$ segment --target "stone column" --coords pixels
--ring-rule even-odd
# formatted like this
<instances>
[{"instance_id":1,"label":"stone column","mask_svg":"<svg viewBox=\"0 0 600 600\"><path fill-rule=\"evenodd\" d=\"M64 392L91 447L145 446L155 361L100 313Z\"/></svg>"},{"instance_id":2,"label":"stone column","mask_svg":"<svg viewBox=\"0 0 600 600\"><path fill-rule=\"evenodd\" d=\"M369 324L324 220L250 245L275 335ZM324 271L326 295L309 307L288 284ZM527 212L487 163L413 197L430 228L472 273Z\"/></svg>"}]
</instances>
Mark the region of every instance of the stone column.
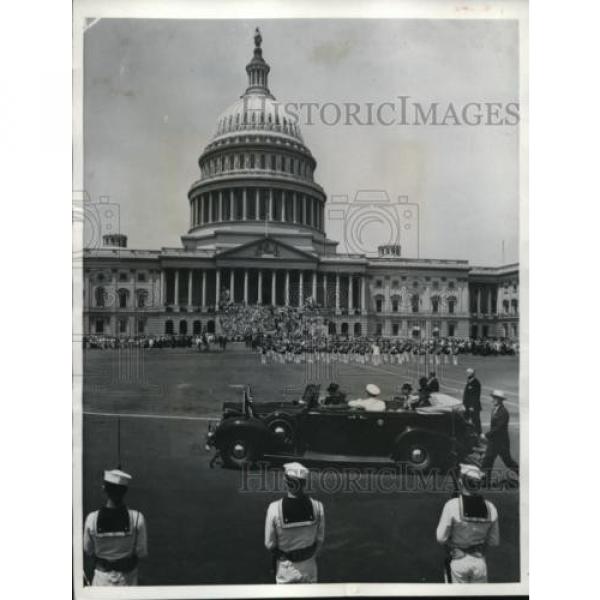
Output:
<instances>
[{"instance_id":1,"label":"stone column","mask_svg":"<svg viewBox=\"0 0 600 600\"><path fill-rule=\"evenodd\" d=\"M476 293L476 296L477 300L476 307L477 311L476 311L478 314L481 313L481 290L478 286Z\"/></svg>"},{"instance_id":2,"label":"stone column","mask_svg":"<svg viewBox=\"0 0 600 600\"><path fill-rule=\"evenodd\" d=\"M354 305L353 290L353 280L354 278L352 274L348 274L348 310L351 315L353 312Z\"/></svg>"},{"instance_id":3,"label":"stone column","mask_svg":"<svg viewBox=\"0 0 600 600\"><path fill-rule=\"evenodd\" d=\"M272 221L274 220L274 206L273 189L269 187L269 196L268 215L267 220Z\"/></svg>"},{"instance_id":4,"label":"stone column","mask_svg":"<svg viewBox=\"0 0 600 600\"><path fill-rule=\"evenodd\" d=\"M274 268L272 271L271 284L271 304L274 306L278 305L277 304L276 289L277 276L277 272Z\"/></svg>"},{"instance_id":5,"label":"stone column","mask_svg":"<svg viewBox=\"0 0 600 600\"><path fill-rule=\"evenodd\" d=\"M336 272L335 279L335 306L336 312L340 310L340 277L339 272Z\"/></svg>"},{"instance_id":6,"label":"stone column","mask_svg":"<svg viewBox=\"0 0 600 600\"><path fill-rule=\"evenodd\" d=\"M208 197L208 219L209 223L214 221L213 209L212 196L213 192L209 192Z\"/></svg>"},{"instance_id":7,"label":"stone column","mask_svg":"<svg viewBox=\"0 0 600 600\"><path fill-rule=\"evenodd\" d=\"M491 286L488 286L488 313L491 315L493 311L492 294L493 289L492 288Z\"/></svg>"},{"instance_id":8,"label":"stone column","mask_svg":"<svg viewBox=\"0 0 600 600\"><path fill-rule=\"evenodd\" d=\"M365 276L363 275L360 279L360 287L361 301L360 299L361 304L360 309L362 314L366 313L366 293Z\"/></svg>"},{"instance_id":9,"label":"stone column","mask_svg":"<svg viewBox=\"0 0 600 600\"><path fill-rule=\"evenodd\" d=\"M179 270L177 269L175 270L174 287L174 305L178 305L179 303Z\"/></svg>"},{"instance_id":10,"label":"stone column","mask_svg":"<svg viewBox=\"0 0 600 600\"><path fill-rule=\"evenodd\" d=\"M299 269L298 274L299 283L298 290L299 288L298 303L299 308L303 305L304 301L304 271Z\"/></svg>"},{"instance_id":11,"label":"stone column","mask_svg":"<svg viewBox=\"0 0 600 600\"><path fill-rule=\"evenodd\" d=\"M230 301L235 302L235 271L233 268L229 270L231 271L230 272L229 291L230 297Z\"/></svg>"},{"instance_id":12,"label":"stone column","mask_svg":"<svg viewBox=\"0 0 600 600\"><path fill-rule=\"evenodd\" d=\"M285 306L289 306L289 291L290 283L290 274L289 270L285 270L285 291L284 304Z\"/></svg>"},{"instance_id":13,"label":"stone column","mask_svg":"<svg viewBox=\"0 0 600 600\"><path fill-rule=\"evenodd\" d=\"M301 223L306 224L308 220L307 217L307 199L305 195L302 195L302 212Z\"/></svg>"},{"instance_id":14,"label":"stone column","mask_svg":"<svg viewBox=\"0 0 600 600\"><path fill-rule=\"evenodd\" d=\"M468 283L467 283L463 285L461 292L462 299L461 304L461 309L460 307L461 312L465 312L468 313L469 311L469 292Z\"/></svg>"},{"instance_id":15,"label":"stone column","mask_svg":"<svg viewBox=\"0 0 600 600\"><path fill-rule=\"evenodd\" d=\"M263 273L261 268L258 271L258 283L257 298L257 302L258 304L262 304L263 300L262 295Z\"/></svg>"},{"instance_id":16,"label":"stone column","mask_svg":"<svg viewBox=\"0 0 600 600\"><path fill-rule=\"evenodd\" d=\"M288 192L281 191L281 196L282 205L281 210L281 222L285 222L285 221L287 217L286 204L287 204L286 199L286 195Z\"/></svg>"},{"instance_id":17,"label":"stone column","mask_svg":"<svg viewBox=\"0 0 600 600\"><path fill-rule=\"evenodd\" d=\"M193 298L192 294L193 276L193 270L191 267L188 272L188 301L187 303L188 307L191 307Z\"/></svg>"},{"instance_id":18,"label":"stone column","mask_svg":"<svg viewBox=\"0 0 600 600\"><path fill-rule=\"evenodd\" d=\"M234 192L233 188L229 190L229 196L230 210L229 212L231 221L235 220L235 215L234 206L235 208L234 199Z\"/></svg>"},{"instance_id":19,"label":"stone column","mask_svg":"<svg viewBox=\"0 0 600 600\"><path fill-rule=\"evenodd\" d=\"M328 303L327 302L327 273L323 273L323 306L327 308Z\"/></svg>"},{"instance_id":20,"label":"stone column","mask_svg":"<svg viewBox=\"0 0 600 600\"><path fill-rule=\"evenodd\" d=\"M297 193L293 192L292 200L293 200L292 204L293 214L293 223L297 223L298 221L297 216L298 218L297 211Z\"/></svg>"},{"instance_id":21,"label":"stone column","mask_svg":"<svg viewBox=\"0 0 600 600\"><path fill-rule=\"evenodd\" d=\"M244 269L244 304L248 306L248 284L249 278L248 269Z\"/></svg>"},{"instance_id":22,"label":"stone column","mask_svg":"<svg viewBox=\"0 0 600 600\"><path fill-rule=\"evenodd\" d=\"M216 310L218 310L220 299L221 276L221 271L220 269L216 269L215 292L215 296L216 303L215 301Z\"/></svg>"},{"instance_id":23,"label":"stone column","mask_svg":"<svg viewBox=\"0 0 600 600\"><path fill-rule=\"evenodd\" d=\"M206 281L206 271L205 268L202 272L202 293L201 291L202 296L201 301L203 311L204 310L206 306L206 294L207 290Z\"/></svg>"},{"instance_id":24,"label":"stone column","mask_svg":"<svg viewBox=\"0 0 600 600\"><path fill-rule=\"evenodd\" d=\"M244 221L246 221L248 212L247 211L247 204L248 200L247 193L247 188L243 188L242 193L243 222Z\"/></svg>"},{"instance_id":25,"label":"stone column","mask_svg":"<svg viewBox=\"0 0 600 600\"><path fill-rule=\"evenodd\" d=\"M503 297L504 289L502 283L498 284L497 293L497 314L501 316L503 309Z\"/></svg>"},{"instance_id":26,"label":"stone column","mask_svg":"<svg viewBox=\"0 0 600 600\"><path fill-rule=\"evenodd\" d=\"M256 188L255 191L255 220L260 220L260 196L259 192L260 192L259 188Z\"/></svg>"},{"instance_id":27,"label":"stone column","mask_svg":"<svg viewBox=\"0 0 600 600\"><path fill-rule=\"evenodd\" d=\"M160 272L160 287L159 294L160 302L160 306L163 307L166 301L165 277L165 275L164 268L163 270L161 267Z\"/></svg>"},{"instance_id":28,"label":"stone column","mask_svg":"<svg viewBox=\"0 0 600 600\"><path fill-rule=\"evenodd\" d=\"M317 272L313 270L312 277L312 294L313 302L316 303L317 299Z\"/></svg>"}]
</instances>

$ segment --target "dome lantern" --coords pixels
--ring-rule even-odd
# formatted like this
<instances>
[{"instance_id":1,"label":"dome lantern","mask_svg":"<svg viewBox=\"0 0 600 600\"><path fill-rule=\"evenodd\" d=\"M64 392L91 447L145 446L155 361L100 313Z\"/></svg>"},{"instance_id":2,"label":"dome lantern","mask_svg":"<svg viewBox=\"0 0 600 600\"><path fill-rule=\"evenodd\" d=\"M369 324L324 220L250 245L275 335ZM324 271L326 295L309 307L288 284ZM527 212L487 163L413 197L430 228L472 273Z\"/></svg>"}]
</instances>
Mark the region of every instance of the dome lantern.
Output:
<instances>
[{"instance_id":1,"label":"dome lantern","mask_svg":"<svg viewBox=\"0 0 600 600\"><path fill-rule=\"evenodd\" d=\"M272 98L271 94L268 87L268 75L270 68L262 56L262 37L257 26L254 38L255 47L253 57L246 67L246 71L248 75L248 87L245 92L245 95L254 94L263 94Z\"/></svg>"}]
</instances>

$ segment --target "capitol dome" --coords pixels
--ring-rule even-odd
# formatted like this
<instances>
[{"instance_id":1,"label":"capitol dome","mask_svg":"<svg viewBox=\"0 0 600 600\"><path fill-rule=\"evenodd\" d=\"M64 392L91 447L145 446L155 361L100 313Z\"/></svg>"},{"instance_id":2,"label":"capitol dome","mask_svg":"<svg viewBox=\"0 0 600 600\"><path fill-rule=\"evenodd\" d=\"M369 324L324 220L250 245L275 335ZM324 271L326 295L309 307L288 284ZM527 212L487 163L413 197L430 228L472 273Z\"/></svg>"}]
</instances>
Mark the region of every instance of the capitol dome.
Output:
<instances>
[{"instance_id":1,"label":"capitol dome","mask_svg":"<svg viewBox=\"0 0 600 600\"><path fill-rule=\"evenodd\" d=\"M248 87L240 98L219 115L212 138L199 158L200 179L193 183L188 194L190 205L190 228L184 240L186 245L207 246L209 239L218 246L215 236L217 232L252 231L252 222L272 223L272 231L299 231L321 241L324 239L324 207L326 199L324 191L314 180L316 162L303 140L296 118L285 110L285 104L278 102L268 87L269 66L262 56L262 38L257 29L253 57L246 67Z\"/></svg>"}]
</instances>

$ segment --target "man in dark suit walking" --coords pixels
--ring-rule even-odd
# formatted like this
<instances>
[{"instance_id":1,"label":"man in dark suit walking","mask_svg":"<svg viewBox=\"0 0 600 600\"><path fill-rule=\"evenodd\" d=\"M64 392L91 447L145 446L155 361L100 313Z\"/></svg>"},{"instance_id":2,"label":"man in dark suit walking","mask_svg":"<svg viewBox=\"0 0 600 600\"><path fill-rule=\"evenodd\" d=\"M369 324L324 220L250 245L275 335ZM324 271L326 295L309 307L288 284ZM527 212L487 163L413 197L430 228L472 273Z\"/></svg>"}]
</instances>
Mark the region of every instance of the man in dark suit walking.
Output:
<instances>
[{"instance_id":1,"label":"man in dark suit walking","mask_svg":"<svg viewBox=\"0 0 600 600\"><path fill-rule=\"evenodd\" d=\"M463 403L466 412L466 416L472 423L478 435L482 433L480 414L481 410L481 404L480 400L481 390L481 383L475 376L475 371L470 368L466 370L467 380L463 394Z\"/></svg>"},{"instance_id":2,"label":"man in dark suit walking","mask_svg":"<svg viewBox=\"0 0 600 600\"><path fill-rule=\"evenodd\" d=\"M488 477L498 454L507 467L518 473L519 467L510 454L510 445L508 428L509 420L509 414L503 403L506 398L505 394L499 390L494 390L491 395L493 402L493 407L491 415L490 431L485 434L488 443L481 467Z\"/></svg>"}]
</instances>

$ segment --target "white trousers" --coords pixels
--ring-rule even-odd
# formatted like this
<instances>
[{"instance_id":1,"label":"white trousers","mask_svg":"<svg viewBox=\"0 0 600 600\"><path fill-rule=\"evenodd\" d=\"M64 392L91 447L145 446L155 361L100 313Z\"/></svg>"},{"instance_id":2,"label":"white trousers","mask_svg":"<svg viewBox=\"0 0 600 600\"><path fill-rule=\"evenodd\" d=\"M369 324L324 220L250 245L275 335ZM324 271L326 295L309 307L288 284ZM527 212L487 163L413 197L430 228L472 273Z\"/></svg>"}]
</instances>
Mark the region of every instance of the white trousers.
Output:
<instances>
[{"instance_id":1,"label":"white trousers","mask_svg":"<svg viewBox=\"0 0 600 600\"><path fill-rule=\"evenodd\" d=\"M116 571L107 572L95 569L92 582L92 586L136 586L138 583L138 571L137 568L127 573L123 573Z\"/></svg>"},{"instance_id":2,"label":"white trousers","mask_svg":"<svg viewBox=\"0 0 600 600\"><path fill-rule=\"evenodd\" d=\"M292 562L288 560L277 561L276 584L302 583L317 583L317 566L315 557L312 557L307 560L299 562Z\"/></svg>"},{"instance_id":3,"label":"white trousers","mask_svg":"<svg viewBox=\"0 0 600 600\"><path fill-rule=\"evenodd\" d=\"M452 579L452 583L487 583L487 567L485 558L466 554L463 557L454 559L450 561L450 567Z\"/></svg>"}]
</instances>

